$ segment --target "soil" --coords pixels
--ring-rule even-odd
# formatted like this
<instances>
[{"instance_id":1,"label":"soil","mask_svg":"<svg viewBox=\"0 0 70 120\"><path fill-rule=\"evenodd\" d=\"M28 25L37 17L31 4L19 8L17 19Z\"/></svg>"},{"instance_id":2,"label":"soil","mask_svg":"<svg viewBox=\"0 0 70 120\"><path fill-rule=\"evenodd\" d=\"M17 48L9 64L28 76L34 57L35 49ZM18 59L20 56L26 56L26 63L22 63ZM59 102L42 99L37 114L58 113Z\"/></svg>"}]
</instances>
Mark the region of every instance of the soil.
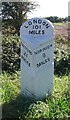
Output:
<instances>
[{"instance_id":1,"label":"soil","mask_svg":"<svg viewBox=\"0 0 70 120\"><path fill-rule=\"evenodd\" d=\"M70 27L66 26L56 26L58 25L54 26L55 30L54 28L55 33L55 37L62 36L66 38L66 39L70 39Z\"/></svg>"}]
</instances>

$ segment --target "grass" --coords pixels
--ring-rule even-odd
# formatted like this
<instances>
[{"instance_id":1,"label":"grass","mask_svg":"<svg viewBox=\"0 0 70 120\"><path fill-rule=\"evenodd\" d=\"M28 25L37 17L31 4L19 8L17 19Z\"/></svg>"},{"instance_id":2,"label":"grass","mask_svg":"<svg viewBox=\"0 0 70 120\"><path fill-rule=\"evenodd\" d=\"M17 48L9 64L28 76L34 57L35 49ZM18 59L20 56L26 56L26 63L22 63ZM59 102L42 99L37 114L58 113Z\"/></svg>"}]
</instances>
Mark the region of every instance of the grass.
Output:
<instances>
[{"instance_id":1,"label":"grass","mask_svg":"<svg viewBox=\"0 0 70 120\"><path fill-rule=\"evenodd\" d=\"M70 25L70 22L65 22L67 23L63 22L65 23L61 22L57 22L59 23L53 23L54 26L57 27L55 26L60 27L60 26L63 27L68 27L69 29Z\"/></svg>"},{"instance_id":2,"label":"grass","mask_svg":"<svg viewBox=\"0 0 70 120\"><path fill-rule=\"evenodd\" d=\"M5 72L5 73L1 75L0 80L1 82L2 80L2 89L0 91L2 92L2 96L1 100L3 107L3 118L10 118L15 119L13 118L17 119L15 118L22 120L28 120L33 119L31 120L39 119L37 120L41 119L40 120L44 118L50 118L54 119L57 118L58 120L62 119L61 118L66 120L67 119L70 117L70 92L69 88L70 88L68 76L56 77L58 76L54 75L54 81L53 94L50 96L46 97L42 100L37 100L28 98L21 95L20 94L20 73L19 71L15 73L14 73L11 75Z\"/></svg>"},{"instance_id":3,"label":"grass","mask_svg":"<svg viewBox=\"0 0 70 120\"><path fill-rule=\"evenodd\" d=\"M51 96L48 96L43 99L44 100L39 100L31 99L26 96L26 97L21 95L20 92L20 71L15 72L17 73L11 72L10 74L6 72L0 75L0 82L2 86L2 89L0 89L1 95L0 103L2 104L3 108L2 112L2 116L4 120L8 120L10 118L14 120L14 119L24 120L42 120L47 118L47 120L50 119L50 120L54 119L61 120L61 119L66 120L70 119L70 82L68 77L69 69L66 67L69 67L69 52L68 54L69 48L69 42L66 38L59 36L55 41L55 48L54 53L55 51L54 58L56 61L56 66L55 66L57 70L55 73L57 75L54 75L54 81L53 92ZM58 23L58 25L65 24L63 23ZM58 71L60 73L60 72L64 74L59 74L58 73ZM15 70L16 67L12 69ZM8 62L7 60L7 62L5 61L7 64ZM8 46L7 49L5 50L8 50ZM6 51L5 55L7 53ZM4 65L7 66L9 65ZM58 75L59 75L59 77L57 76ZM56 24L57 26L57 23ZM15 63L16 65L16 62Z\"/></svg>"},{"instance_id":4,"label":"grass","mask_svg":"<svg viewBox=\"0 0 70 120\"><path fill-rule=\"evenodd\" d=\"M67 26L69 24L70 24L70 23L65 23L60 22L58 23L53 23L54 26Z\"/></svg>"}]
</instances>

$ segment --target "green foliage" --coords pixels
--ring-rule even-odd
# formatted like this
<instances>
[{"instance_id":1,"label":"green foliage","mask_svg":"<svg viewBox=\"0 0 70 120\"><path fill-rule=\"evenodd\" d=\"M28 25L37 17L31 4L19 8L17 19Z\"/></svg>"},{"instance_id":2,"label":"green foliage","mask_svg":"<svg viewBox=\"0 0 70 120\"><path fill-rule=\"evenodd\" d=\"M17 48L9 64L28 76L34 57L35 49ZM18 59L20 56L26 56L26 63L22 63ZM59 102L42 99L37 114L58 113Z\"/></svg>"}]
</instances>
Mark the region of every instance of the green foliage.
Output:
<instances>
[{"instance_id":1,"label":"green foliage","mask_svg":"<svg viewBox=\"0 0 70 120\"><path fill-rule=\"evenodd\" d=\"M19 88L21 88L19 87L19 84L17 84L19 82L19 72L16 72L15 74L12 74L12 76L9 75L8 73L5 73L1 76L0 81L2 81L1 85L2 84L2 90L1 91L2 92L2 100L3 102L9 102L11 100L15 98L19 91ZM17 84L17 85L16 85Z\"/></svg>"},{"instance_id":2,"label":"green foliage","mask_svg":"<svg viewBox=\"0 0 70 120\"><path fill-rule=\"evenodd\" d=\"M40 120L47 118L45 119L56 119L60 120L61 119L65 119L65 120L69 119L70 115L69 117L70 109L70 89L69 91L70 86L68 78L68 76L64 76L60 77L54 76L54 85L53 92L52 96L48 96L46 97L42 100L37 100L31 99L27 97L21 96L20 93L20 86L19 82L20 76L20 72L18 72L16 73L11 75L7 73L2 74L0 78L0 81L2 81L2 86L3 86L1 91L3 95L2 96L3 112L3 118L8 118L15 119L13 118L17 119L16 118L20 120L30 120L30 119L34 120L39 119L37 120L41 119Z\"/></svg>"},{"instance_id":3,"label":"green foliage","mask_svg":"<svg viewBox=\"0 0 70 120\"><path fill-rule=\"evenodd\" d=\"M54 23L63 22L69 21L69 17L61 18L62 17L53 16L49 16L51 17L46 17L47 19Z\"/></svg>"},{"instance_id":4,"label":"green foliage","mask_svg":"<svg viewBox=\"0 0 70 120\"><path fill-rule=\"evenodd\" d=\"M70 16L68 16L68 20L70 23Z\"/></svg>"},{"instance_id":5,"label":"green foliage","mask_svg":"<svg viewBox=\"0 0 70 120\"><path fill-rule=\"evenodd\" d=\"M70 23L68 22L69 23L57 22L59 23L54 23L52 24L56 27L57 26L63 26L61 27L65 26L65 27Z\"/></svg>"},{"instance_id":6,"label":"green foliage","mask_svg":"<svg viewBox=\"0 0 70 120\"><path fill-rule=\"evenodd\" d=\"M59 119L57 120L63 119L68 120L70 117L70 82L68 77L69 73L69 63L70 59L69 50L69 41L64 38L59 36L59 37L55 39L54 59L55 65L54 63L55 72L56 76L54 76L54 85L53 92L52 96L49 96L45 97L42 101L34 100L33 98L33 100L27 97L20 95L20 85L19 81L20 77L20 72L15 72L20 69L20 41L19 36L15 35L14 36L12 35L7 36L3 35L2 50L3 50L2 65L3 73L0 77L0 81L2 82L2 89L0 89L0 91L2 94L1 101L3 105L3 118L9 118L23 120L34 120L39 119L41 120L46 118L47 119ZM12 75L10 74L8 73L12 73ZM57 77L57 75L59 76L61 77Z\"/></svg>"},{"instance_id":7,"label":"green foliage","mask_svg":"<svg viewBox=\"0 0 70 120\"><path fill-rule=\"evenodd\" d=\"M67 103L67 100L65 98L57 99L54 97L50 98L48 98L48 102L47 102L49 105L50 110L49 117L49 118L56 119L54 118L58 119L61 119L68 118L69 111L69 107Z\"/></svg>"},{"instance_id":8,"label":"green foliage","mask_svg":"<svg viewBox=\"0 0 70 120\"><path fill-rule=\"evenodd\" d=\"M34 118L32 119L36 118L40 118L43 117L41 118L49 117L49 107L47 103L46 105L46 103L41 101L37 101L37 102L30 105L28 109L28 113L26 114L26 118Z\"/></svg>"},{"instance_id":9,"label":"green foliage","mask_svg":"<svg viewBox=\"0 0 70 120\"><path fill-rule=\"evenodd\" d=\"M54 70L55 74L56 74L60 76L61 75L66 75L64 74L68 75L70 70L69 63L70 59L69 48L69 41L67 40L63 37L60 37L59 35L59 37L55 39L55 43L54 56L54 66L55 72Z\"/></svg>"},{"instance_id":10,"label":"green foliage","mask_svg":"<svg viewBox=\"0 0 70 120\"><path fill-rule=\"evenodd\" d=\"M19 69L20 69L20 40L18 36L17 35L13 36L14 35L5 36L5 34L2 38L2 49L3 53L2 60L2 70L5 71L10 72L10 73L14 72Z\"/></svg>"},{"instance_id":11,"label":"green foliage","mask_svg":"<svg viewBox=\"0 0 70 120\"><path fill-rule=\"evenodd\" d=\"M26 20L27 16L27 13L30 12L37 7L37 4L35 2L27 1L29 0L23 1L23 0L20 2L2 2L2 17L3 29L3 33L6 33L6 30L4 29L8 29L9 26L11 30L12 28L10 27L14 27L15 29L14 33L15 32L19 34L19 30L22 23ZM8 34L10 31L7 31Z\"/></svg>"},{"instance_id":12,"label":"green foliage","mask_svg":"<svg viewBox=\"0 0 70 120\"><path fill-rule=\"evenodd\" d=\"M56 16L49 16L51 17L47 17L47 19L54 23L54 22L58 22L58 17Z\"/></svg>"},{"instance_id":13,"label":"green foliage","mask_svg":"<svg viewBox=\"0 0 70 120\"><path fill-rule=\"evenodd\" d=\"M3 53L2 62L2 70L4 71L11 72L9 73L15 72L15 71L20 69L20 39L18 35L14 35L14 36L12 35L8 35L10 36L3 35L2 46ZM66 75L64 74L68 75L70 70L69 66L70 56L68 50L69 52L69 41L67 40L63 37L60 37L59 35L59 37L55 39L55 43L53 44L55 44L54 55L54 68L55 72L54 70L55 74L56 74L60 76L61 75Z\"/></svg>"}]
</instances>

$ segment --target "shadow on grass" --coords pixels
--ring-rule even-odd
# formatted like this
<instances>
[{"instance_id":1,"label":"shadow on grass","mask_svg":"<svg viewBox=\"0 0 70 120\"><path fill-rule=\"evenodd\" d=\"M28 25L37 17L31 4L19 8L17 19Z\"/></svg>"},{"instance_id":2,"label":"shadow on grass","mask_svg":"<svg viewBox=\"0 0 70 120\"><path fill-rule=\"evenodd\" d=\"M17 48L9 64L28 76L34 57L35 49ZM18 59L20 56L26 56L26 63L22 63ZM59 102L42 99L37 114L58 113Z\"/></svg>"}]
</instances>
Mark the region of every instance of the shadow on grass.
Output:
<instances>
[{"instance_id":1,"label":"shadow on grass","mask_svg":"<svg viewBox=\"0 0 70 120\"><path fill-rule=\"evenodd\" d=\"M70 71L70 64L69 66L70 62L69 63L70 60L70 56L67 58L64 57L58 61L56 60L54 60L54 71L55 75L61 76L66 75L68 75Z\"/></svg>"},{"instance_id":2,"label":"shadow on grass","mask_svg":"<svg viewBox=\"0 0 70 120\"><path fill-rule=\"evenodd\" d=\"M50 100L48 101L47 102L48 102L50 106L49 113L51 113L52 116L49 116L52 118L47 119L49 118L44 118L42 115L40 118L36 118L32 119L34 118L30 119L32 118L26 118L27 112L28 114L29 107L30 105L37 102L39 100L35 99L26 97L19 94L18 96L9 102L8 103L4 103L2 106L2 120L68 120L70 119L69 112L69 107L67 106L70 106L69 103L70 103L69 99L70 101L69 87L67 91L65 91L65 95L59 99L57 99L53 96L48 96L48 99L46 100ZM67 114L67 117L60 118L61 112L64 116L64 114ZM47 105L46 101L45 101L46 99L42 99L41 102L45 102ZM40 111L40 107L38 108L34 108L38 110L39 113ZM59 110L61 111L58 111L58 106L60 108ZM63 107L65 106L68 108ZM31 110L32 112L34 111L32 110ZM53 115L54 119L52 117ZM33 115L35 114L34 112ZM57 117L58 114L58 119ZM45 104L41 104L43 105ZM40 106L42 107L44 106Z\"/></svg>"},{"instance_id":3,"label":"shadow on grass","mask_svg":"<svg viewBox=\"0 0 70 120\"><path fill-rule=\"evenodd\" d=\"M22 120L23 117L23 120L27 120L25 118L25 116L28 110L28 108L30 105L31 104L35 102L37 100L35 99L26 97L19 94L15 99L10 101L11 102L5 103L2 105L2 120Z\"/></svg>"}]
</instances>

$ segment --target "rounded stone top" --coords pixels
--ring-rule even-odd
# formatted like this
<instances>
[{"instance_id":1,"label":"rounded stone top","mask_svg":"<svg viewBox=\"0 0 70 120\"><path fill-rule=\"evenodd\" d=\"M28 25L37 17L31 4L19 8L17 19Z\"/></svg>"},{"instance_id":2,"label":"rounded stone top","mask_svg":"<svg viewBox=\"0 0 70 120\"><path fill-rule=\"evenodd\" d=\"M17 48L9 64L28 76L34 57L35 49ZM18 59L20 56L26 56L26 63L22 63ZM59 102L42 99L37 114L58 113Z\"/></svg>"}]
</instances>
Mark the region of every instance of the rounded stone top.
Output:
<instances>
[{"instance_id":1,"label":"rounded stone top","mask_svg":"<svg viewBox=\"0 0 70 120\"><path fill-rule=\"evenodd\" d=\"M33 18L28 20L24 23L23 23L20 29L20 36L21 40L27 42L28 43L35 44L36 42L36 44L40 42L41 43L42 42L49 41L54 39L54 27L50 21L46 19L42 18Z\"/></svg>"}]
</instances>

